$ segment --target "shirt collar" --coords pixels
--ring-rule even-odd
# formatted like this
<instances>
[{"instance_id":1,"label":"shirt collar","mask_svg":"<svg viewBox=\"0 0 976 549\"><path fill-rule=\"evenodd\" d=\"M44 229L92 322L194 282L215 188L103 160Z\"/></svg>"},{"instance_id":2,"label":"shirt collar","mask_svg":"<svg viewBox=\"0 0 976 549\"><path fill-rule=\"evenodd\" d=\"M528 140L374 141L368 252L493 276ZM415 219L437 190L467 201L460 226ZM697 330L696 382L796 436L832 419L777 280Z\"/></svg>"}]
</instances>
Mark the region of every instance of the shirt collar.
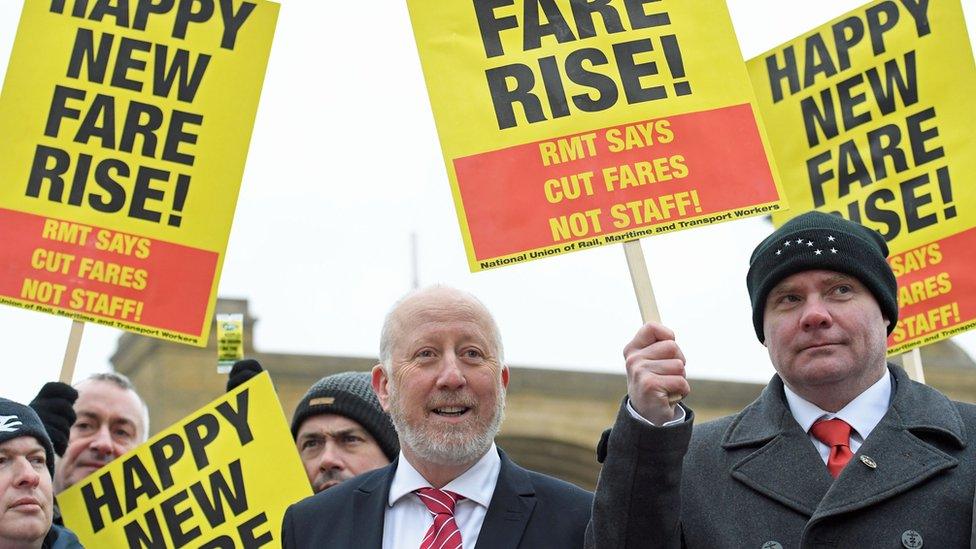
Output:
<instances>
[{"instance_id":1,"label":"shirt collar","mask_svg":"<svg viewBox=\"0 0 976 549\"><path fill-rule=\"evenodd\" d=\"M487 509L498 480L501 462L496 446L493 442L488 451L469 469L446 485L442 489L457 493ZM411 494L416 489L430 487L430 483L412 466L401 451L399 455L398 465L391 484L388 503L391 507L400 499Z\"/></svg>"},{"instance_id":2,"label":"shirt collar","mask_svg":"<svg viewBox=\"0 0 976 549\"><path fill-rule=\"evenodd\" d=\"M842 419L850 425L863 440L867 438L883 417L889 408L892 388L891 375L886 369L885 375L836 413L827 412L796 394L784 383L784 391L787 402L792 414L803 430L807 432L816 421L822 418L829 419L836 417Z\"/></svg>"}]
</instances>

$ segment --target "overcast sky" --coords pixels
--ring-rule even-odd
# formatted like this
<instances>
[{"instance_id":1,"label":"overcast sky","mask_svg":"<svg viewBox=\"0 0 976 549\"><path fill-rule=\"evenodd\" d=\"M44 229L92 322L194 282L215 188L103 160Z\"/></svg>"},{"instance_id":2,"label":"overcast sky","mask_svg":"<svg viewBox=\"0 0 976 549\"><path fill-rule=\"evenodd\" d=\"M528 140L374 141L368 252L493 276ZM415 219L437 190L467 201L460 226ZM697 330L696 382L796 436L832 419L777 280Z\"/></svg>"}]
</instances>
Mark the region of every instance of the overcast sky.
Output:
<instances>
[{"instance_id":1,"label":"overcast sky","mask_svg":"<svg viewBox=\"0 0 976 549\"><path fill-rule=\"evenodd\" d=\"M497 315L510 364L622 373L621 350L641 323L621 245L609 246L474 274L469 272L404 0L377 0L373 3L283 0L220 286L220 296L249 298L252 315L260 319L253 342L260 351L375 356L382 317L394 300L411 287L410 233L416 233L419 244L419 277L422 284L442 282L474 292ZM773 229L763 219L751 219L653 237L642 241L663 320L677 332L692 377L765 381L773 373L765 352L752 330L745 280L748 256L755 244ZM0 367L5 373L0 395L27 402L44 382L58 377L71 320L0 306ZM750 58L864 3L856 0L728 0L744 58ZM121 331L90 324L85 331L76 377L107 369ZM0 76L5 72L22 5L21 0L0 0ZM969 332L953 339L976 357L976 334ZM963 0L972 42L976 0Z\"/></svg>"}]
</instances>

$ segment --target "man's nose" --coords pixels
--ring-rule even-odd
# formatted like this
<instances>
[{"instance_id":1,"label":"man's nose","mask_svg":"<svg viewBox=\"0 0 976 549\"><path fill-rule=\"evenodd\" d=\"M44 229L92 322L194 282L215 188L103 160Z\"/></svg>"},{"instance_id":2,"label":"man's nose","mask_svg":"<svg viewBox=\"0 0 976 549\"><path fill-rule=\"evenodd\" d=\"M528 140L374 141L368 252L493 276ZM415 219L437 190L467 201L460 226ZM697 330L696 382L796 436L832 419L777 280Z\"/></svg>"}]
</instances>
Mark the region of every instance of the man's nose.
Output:
<instances>
[{"instance_id":1,"label":"man's nose","mask_svg":"<svg viewBox=\"0 0 976 549\"><path fill-rule=\"evenodd\" d=\"M343 455L337 444L330 442L326 442L320 457L320 462L319 466L320 470L341 470L345 469Z\"/></svg>"},{"instance_id":2,"label":"man's nose","mask_svg":"<svg viewBox=\"0 0 976 549\"><path fill-rule=\"evenodd\" d=\"M40 473L34 467L29 460L25 458L17 459L15 474L15 485L22 488L33 488L39 485Z\"/></svg>"},{"instance_id":3,"label":"man's nose","mask_svg":"<svg viewBox=\"0 0 976 549\"><path fill-rule=\"evenodd\" d=\"M437 383L438 388L442 389L455 390L462 388L466 385L466 380L461 369L461 364L459 358L453 353L446 353L442 366L438 374Z\"/></svg>"},{"instance_id":4,"label":"man's nose","mask_svg":"<svg viewBox=\"0 0 976 549\"><path fill-rule=\"evenodd\" d=\"M115 457L117 447L113 439L110 431L108 425L103 425L97 431L89 444L89 448L95 453L105 457Z\"/></svg>"},{"instance_id":5,"label":"man's nose","mask_svg":"<svg viewBox=\"0 0 976 549\"><path fill-rule=\"evenodd\" d=\"M802 326L805 330L829 328L832 324L832 316L828 307L824 300L817 296L808 298L804 304L801 319Z\"/></svg>"}]
</instances>

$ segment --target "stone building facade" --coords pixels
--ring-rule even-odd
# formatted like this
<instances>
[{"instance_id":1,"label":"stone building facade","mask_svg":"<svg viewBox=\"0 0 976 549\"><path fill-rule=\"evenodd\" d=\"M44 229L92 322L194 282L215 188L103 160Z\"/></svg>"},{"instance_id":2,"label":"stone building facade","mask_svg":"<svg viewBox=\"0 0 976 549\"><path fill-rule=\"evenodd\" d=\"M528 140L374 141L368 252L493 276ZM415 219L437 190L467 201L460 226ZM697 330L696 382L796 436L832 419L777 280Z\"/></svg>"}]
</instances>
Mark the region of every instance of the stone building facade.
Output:
<instances>
[{"instance_id":1,"label":"stone building facade","mask_svg":"<svg viewBox=\"0 0 976 549\"><path fill-rule=\"evenodd\" d=\"M611 424L626 389L624 373L615 374L528 368L510 364L511 374L506 415L498 443L512 458L526 467L560 477L592 491L595 486L600 467L595 458L595 447L603 430ZM223 393L227 377L216 372L215 333L211 334L209 348L198 348L127 333L122 336L111 360L115 370L130 377L149 405L154 433L179 420ZM346 371L368 371L377 361L372 357L325 356L262 352L252 347L254 319L248 315L247 301L221 299L216 310L222 313L243 313L245 317L245 356L258 360L269 372L277 390L286 417L290 418L299 399L313 382L326 375ZM957 400L976 402L976 364L962 351L950 342L925 347L922 352L926 381ZM686 401L701 421L735 412L756 398L762 389L763 384L691 379L692 393Z\"/></svg>"}]
</instances>

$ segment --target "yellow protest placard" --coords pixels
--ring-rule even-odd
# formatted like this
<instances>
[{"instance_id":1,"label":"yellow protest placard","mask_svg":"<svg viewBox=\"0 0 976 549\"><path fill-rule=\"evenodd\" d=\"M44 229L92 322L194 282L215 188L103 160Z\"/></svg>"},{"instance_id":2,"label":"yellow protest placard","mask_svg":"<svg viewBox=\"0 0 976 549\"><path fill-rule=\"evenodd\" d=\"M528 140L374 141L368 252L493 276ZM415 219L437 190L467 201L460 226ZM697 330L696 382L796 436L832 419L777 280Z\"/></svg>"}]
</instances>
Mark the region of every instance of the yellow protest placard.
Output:
<instances>
[{"instance_id":1,"label":"yellow protest placard","mask_svg":"<svg viewBox=\"0 0 976 549\"><path fill-rule=\"evenodd\" d=\"M212 549L232 549L242 547L280 547L280 526L287 506L313 493L268 374L264 372L153 437L147 442L92 474L57 496L66 525L77 534L86 548L194 547Z\"/></svg>"},{"instance_id":2,"label":"yellow protest placard","mask_svg":"<svg viewBox=\"0 0 976 549\"><path fill-rule=\"evenodd\" d=\"M765 133L757 123L753 93L724 1L612 0L601 2L486 0L467 2L407 1L471 269L480 270L673 230L766 213L784 207L775 174L769 163Z\"/></svg>"},{"instance_id":3,"label":"yellow protest placard","mask_svg":"<svg viewBox=\"0 0 976 549\"><path fill-rule=\"evenodd\" d=\"M0 98L0 135L4 135L4 153L0 158L0 232L6 241L0 252L0 302L112 326L180 342L206 345L217 287L278 12L278 4L262 0L155 0L26 0Z\"/></svg>"},{"instance_id":4,"label":"yellow protest placard","mask_svg":"<svg viewBox=\"0 0 976 549\"><path fill-rule=\"evenodd\" d=\"M862 6L748 61L748 66L791 209L773 214L777 225L794 215L812 209L833 212L880 231L891 249L890 263L899 281L899 319L889 340L889 352L895 354L976 327L976 270L972 269L971 251L976 245L976 150L971 127L976 115L971 95L976 88L976 70L959 0L932 2L880 0Z\"/></svg>"}]
</instances>

